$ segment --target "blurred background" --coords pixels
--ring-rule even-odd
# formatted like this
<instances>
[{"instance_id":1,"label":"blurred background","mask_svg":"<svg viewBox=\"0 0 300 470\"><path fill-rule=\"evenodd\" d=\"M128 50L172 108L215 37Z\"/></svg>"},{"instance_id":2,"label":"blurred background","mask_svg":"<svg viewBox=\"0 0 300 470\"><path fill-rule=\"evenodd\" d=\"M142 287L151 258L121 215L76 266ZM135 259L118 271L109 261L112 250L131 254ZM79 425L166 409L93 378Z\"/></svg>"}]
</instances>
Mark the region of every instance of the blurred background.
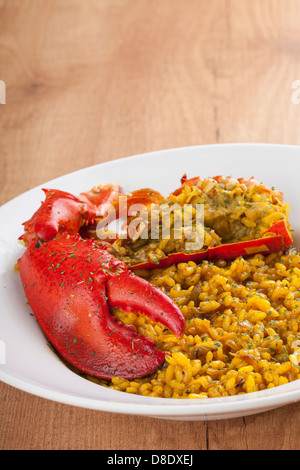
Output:
<instances>
[{"instance_id":1,"label":"blurred background","mask_svg":"<svg viewBox=\"0 0 300 470\"><path fill-rule=\"evenodd\" d=\"M291 86L300 76L300 35L299 30L300 2L296 0L13 0L0 0L0 79L6 83L6 104L0 107L1 203L34 186L71 171L108 160L145 152L173 147L228 142L266 142L292 144L300 144L300 105L293 103L292 96L297 90Z\"/></svg>"},{"instance_id":2,"label":"blurred background","mask_svg":"<svg viewBox=\"0 0 300 470\"><path fill-rule=\"evenodd\" d=\"M85 167L110 160L155 150L192 145L239 142L261 142L300 145L300 0L0 0L0 80L5 83L6 104L0 104L0 204L48 180ZM77 409L31 396L0 383L1 409L1 445L5 448L132 448L132 443L140 448L228 448L296 448L299 444L299 404L254 417L216 423L172 423L146 418L118 416Z\"/></svg>"}]
</instances>

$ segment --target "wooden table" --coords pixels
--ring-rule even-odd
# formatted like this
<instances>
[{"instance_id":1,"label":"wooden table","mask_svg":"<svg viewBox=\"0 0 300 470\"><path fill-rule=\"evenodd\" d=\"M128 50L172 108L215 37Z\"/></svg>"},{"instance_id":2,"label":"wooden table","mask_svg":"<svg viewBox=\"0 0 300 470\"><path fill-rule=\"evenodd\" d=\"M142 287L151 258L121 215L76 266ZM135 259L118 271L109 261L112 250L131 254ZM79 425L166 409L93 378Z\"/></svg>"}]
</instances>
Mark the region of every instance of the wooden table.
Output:
<instances>
[{"instance_id":1,"label":"wooden table","mask_svg":"<svg viewBox=\"0 0 300 470\"><path fill-rule=\"evenodd\" d=\"M6 105L0 105L0 154L1 162L0 185L0 203L4 203L32 187L69 172L94 164L139 153L172 147L229 142L259 142L300 144L300 106L296 80L300 80L300 0L8 0L0 0L0 79L6 83ZM0 383L0 449L104 449L108 450L283 449L299 449L300 403L250 417L214 422L176 422L98 412L56 403L27 394Z\"/></svg>"}]
</instances>

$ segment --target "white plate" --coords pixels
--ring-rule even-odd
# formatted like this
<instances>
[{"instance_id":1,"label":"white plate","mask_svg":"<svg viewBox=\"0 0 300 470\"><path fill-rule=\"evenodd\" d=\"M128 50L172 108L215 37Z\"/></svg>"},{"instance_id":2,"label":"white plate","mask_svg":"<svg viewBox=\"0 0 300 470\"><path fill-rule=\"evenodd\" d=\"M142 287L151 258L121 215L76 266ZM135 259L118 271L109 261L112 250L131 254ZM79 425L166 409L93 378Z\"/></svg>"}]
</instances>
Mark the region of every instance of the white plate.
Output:
<instances>
[{"instance_id":1,"label":"white plate","mask_svg":"<svg viewBox=\"0 0 300 470\"><path fill-rule=\"evenodd\" d=\"M126 192L144 187L152 187L166 195L180 185L180 178L186 172L188 177L201 176L231 175L237 177L254 177L265 184L284 191L285 200L292 206L290 220L294 229L295 246L300 248L300 206L298 194L300 167L300 147L260 144L225 144L182 148L155 152L122 159L87 168L56 179L31 190L0 207L2 226L0 241L0 361L0 380L19 389L44 398L75 406L110 412L150 416L159 418L185 420L207 420L231 418L258 413L300 400L300 380L264 391L232 397L198 400L153 398L133 395L107 389L86 380L73 373L61 363L47 345L42 333L26 302L18 273L13 270L15 263L24 250L16 241L22 233L21 224L33 214L43 199L42 187L61 189L77 194L98 184L113 183L120 184Z\"/></svg>"}]
</instances>

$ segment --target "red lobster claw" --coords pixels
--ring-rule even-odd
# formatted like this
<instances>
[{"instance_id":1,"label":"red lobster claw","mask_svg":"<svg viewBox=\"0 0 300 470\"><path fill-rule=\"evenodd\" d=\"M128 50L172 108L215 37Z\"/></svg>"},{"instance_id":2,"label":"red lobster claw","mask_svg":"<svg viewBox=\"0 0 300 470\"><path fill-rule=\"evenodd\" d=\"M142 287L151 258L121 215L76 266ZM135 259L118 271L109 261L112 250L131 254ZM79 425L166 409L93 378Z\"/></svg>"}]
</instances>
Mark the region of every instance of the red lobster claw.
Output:
<instances>
[{"instance_id":1,"label":"red lobster claw","mask_svg":"<svg viewBox=\"0 0 300 470\"><path fill-rule=\"evenodd\" d=\"M43 189L46 196L45 200L40 207L29 220L24 223L25 232L20 238L27 244L33 239L39 239L44 241L48 241L54 238L60 232L65 231L72 235L77 233L82 225L91 223L95 220L97 211L97 206L85 199L82 200L72 194L59 190Z\"/></svg>"},{"instance_id":2,"label":"red lobster claw","mask_svg":"<svg viewBox=\"0 0 300 470\"><path fill-rule=\"evenodd\" d=\"M158 203L165 199L160 193L151 189L144 189L133 192L126 200L124 210L123 205L123 200L119 197L124 193L120 185L110 184L105 185L100 185L87 192L80 193L78 197L70 193L64 191L52 189L43 189L46 196L40 207L28 221L24 222L24 233L20 238L27 246L32 239L45 241L49 241L64 232L74 235L81 229L83 234L85 229L89 230L95 222L103 218L104 224L119 217L120 205L122 210L128 212L129 207L134 207L142 204L147 206L154 202Z\"/></svg>"},{"instance_id":3,"label":"red lobster claw","mask_svg":"<svg viewBox=\"0 0 300 470\"><path fill-rule=\"evenodd\" d=\"M93 240L84 240L78 235L71 235L65 232L61 236L45 243L32 239L27 249L19 261L20 274L26 295L36 317L46 336L63 358L83 373L89 374L101 379L109 379L116 377L132 379L149 375L164 361L165 352L158 350L152 341L135 333L132 328L125 326L112 315L110 309L115 307L148 315L153 321L159 321L179 337L184 331L185 320L180 310L168 296L147 281L137 276L128 269L126 265L103 249L96 246Z\"/></svg>"}]
</instances>

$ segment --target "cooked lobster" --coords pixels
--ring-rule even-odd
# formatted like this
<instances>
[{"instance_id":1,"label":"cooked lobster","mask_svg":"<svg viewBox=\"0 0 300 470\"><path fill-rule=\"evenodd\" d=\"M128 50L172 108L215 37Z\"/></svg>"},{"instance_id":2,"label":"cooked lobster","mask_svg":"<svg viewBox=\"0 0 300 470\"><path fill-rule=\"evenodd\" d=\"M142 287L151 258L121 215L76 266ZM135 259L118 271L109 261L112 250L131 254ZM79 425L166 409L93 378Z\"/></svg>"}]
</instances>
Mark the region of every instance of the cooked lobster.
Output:
<instances>
[{"instance_id":1,"label":"cooked lobster","mask_svg":"<svg viewBox=\"0 0 300 470\"><path fill-rule=\"evenodd\" d=\"M52 345L62 357L79 371L106 380L116 377L131 379L148 375L154 371L164 362L165 352L157 349L151 340L137 334L133 329L117 321L112 314L112 309L117 308L127 311L141 313L149 316L155 322L160 322L176 335L183 335L185 320L178 306L165 294L147 281L137 276L121 261L110 254L106 246L98 246L93 239L84 239L79 235L80 228L93 224L97 216L97 206L112 200L110 191L93 192L92 198L88 192L83 196L76 197L66 192L54 190L45 190L46 199L30 220L24 223L25 233L20 237L28 247L18 262L21 280L29 303L42 329ZM114 199L122 192L118 188L112 187Z\"/></svg>"}]
</instances>

